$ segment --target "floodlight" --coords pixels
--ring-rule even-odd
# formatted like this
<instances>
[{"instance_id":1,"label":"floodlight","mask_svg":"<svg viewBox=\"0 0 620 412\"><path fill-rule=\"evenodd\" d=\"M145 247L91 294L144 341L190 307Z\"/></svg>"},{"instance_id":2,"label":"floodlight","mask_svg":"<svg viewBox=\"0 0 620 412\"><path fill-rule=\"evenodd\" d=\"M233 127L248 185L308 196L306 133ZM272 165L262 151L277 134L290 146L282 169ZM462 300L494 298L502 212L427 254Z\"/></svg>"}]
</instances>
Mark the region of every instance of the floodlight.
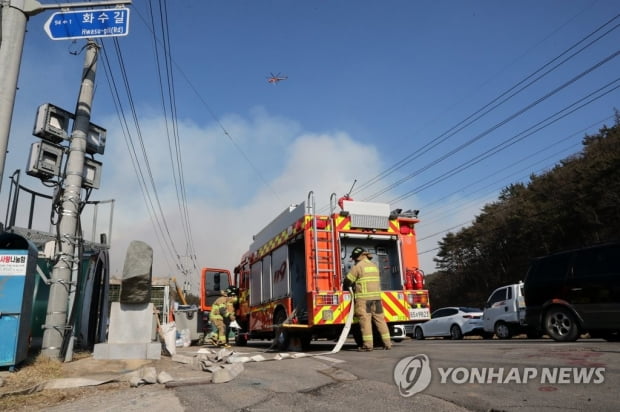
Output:
<instances>
[{"instance_id":1,"label":"floodlight","mask_svg":"<svg viewBox=\"0 0 620 412\"><path fill-rule=\"evenodd\" d=\"M32 143L26 174L43 179L48 179L54 176L59 176L63 155L63 148L43 141Z\"/></svg>"},{"instance_id":2,"label":"floodlight","mask_svg":"<svg viewBox=\"0 0 620 412\"><path fill-rule=\"evenodd\" d=\"M105 129L90 122L86 138L86 152L90 154L103 154L104 152L106 140L106 135L107 133Z\"/></svg>"},{"instance_id":3,"label":"floodlight","mask_svg":"<svg viewBox=\"0 0 620 412\"><path fill-rule=\"evenodd\" d=\"M55 143L59 143L64 139L68 139L69 121L74 118L73 114L49 103L38 106L38 108L33 131L33 135L52 142Z\"/></svg>"},{"instance_id":4,"label":"floodlight","mask_svg":"<svg viewBox=\"0 0 620 412\"><path fill-rule=\"evenodd\" d=\"M89 158L84 158L84 164L82 180L82 188L88 188L99 189L100 183L102 163Z\"/></svg>"}]
</instances>

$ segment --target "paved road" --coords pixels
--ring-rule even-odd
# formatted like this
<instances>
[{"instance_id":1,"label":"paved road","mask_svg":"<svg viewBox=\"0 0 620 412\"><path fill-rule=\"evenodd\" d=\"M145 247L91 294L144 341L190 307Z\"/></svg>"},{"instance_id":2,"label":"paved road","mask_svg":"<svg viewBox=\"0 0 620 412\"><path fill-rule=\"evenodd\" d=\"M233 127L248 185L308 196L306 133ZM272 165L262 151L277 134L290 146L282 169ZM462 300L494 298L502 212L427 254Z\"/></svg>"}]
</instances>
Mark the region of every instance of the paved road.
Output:
<instances>
[{"instance_id":1,"label":"paved road","mask_svg":"<svg viewBox=\"0 0 620 412\"><path fill-rule=\"evenodd\" d=\"M548 340L494 340L469 340L457 341L441 340L405 341L395 347L393 351L372 353L364 365L351 359L357 354L345 352L339 355L347 361L341 368L361 378L378 380L395 386L394 370L402 359L424 354L429 362L429 369L432 374L429 386L418 394L412 395L410 399L415 400L421 394L437 397L471 410L526 411L586 410L617 411L619 407L617 392L620 381L620 344L597 340L582 340L572 343L559 343ZM380 370L375 373L368 370Z\"/></svg>"},{"instance_id":2,"label":"paved road","mask_svg":"<svg viewBox=\"0 0 620 412\"><path fill-rule=\"evenodd\" d=\"M353 344L347 344L337 355L325 354L334 346L334 342L314 342L308 357L244 363L244 371L230 383L187 386L169 389L156 385L119 391L98 399L92 398L64 405L51 411L103 410L112 411L188 411L218 409L224 411L259 411L276 410L315 411L369 410L518 411L594 410L598 412L618 410L617 391L620 381L620 344L596 340L585 340L564 344L543 340L465 340L461 341L433 340L418 341L407 340L395 344L392 351L357 352ZM273 356L265 342L250 342L250 346L234 349L244 355L263 354L267 359ZM191 347L186 354L199 349Z\"/></svg>"}]
</instances>

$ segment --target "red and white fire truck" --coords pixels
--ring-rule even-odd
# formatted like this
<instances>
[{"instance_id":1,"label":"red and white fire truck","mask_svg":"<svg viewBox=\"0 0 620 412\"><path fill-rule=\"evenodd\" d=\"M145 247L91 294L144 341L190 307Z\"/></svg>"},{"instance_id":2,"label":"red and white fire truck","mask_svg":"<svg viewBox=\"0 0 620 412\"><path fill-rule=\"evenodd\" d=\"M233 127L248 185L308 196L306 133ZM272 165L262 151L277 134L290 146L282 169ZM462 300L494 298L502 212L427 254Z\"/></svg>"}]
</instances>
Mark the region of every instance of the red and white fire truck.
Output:
<instances>
[{"instance_id":1,"label":"red and white fire truck","mask_svg":"<svg viewBox=\"0 0 620 412\"><path fill-rule=\"evenodd\" d=\"M250 339L274 339L280 349L286 349L293 338L306 348L312 339L338 337L343 329L349 312L352 308L352 298L349 292L341 290L343 278L354 263L349 257L354 247L362 247L371 253L372 261L379 266L382 290L381 298L385 318L391 331L395 325L421 322L430 319L430 307L428 291L424 289L423 273L419 268L415 228L417 222L417 211L390 210L389 204L354 201L348 195L336 200L335 193L330 197L329 214L316 214L314 195L311 191L305 203L290 206L257 234L234 272L233 284L239 288L240 296L237 311L237 320L242 329L237 335L236 343L243 345ZM201 299L205 302L231 281L228 271L214 269L202 269L202 286Z\"/></svg>"}]
</instances>

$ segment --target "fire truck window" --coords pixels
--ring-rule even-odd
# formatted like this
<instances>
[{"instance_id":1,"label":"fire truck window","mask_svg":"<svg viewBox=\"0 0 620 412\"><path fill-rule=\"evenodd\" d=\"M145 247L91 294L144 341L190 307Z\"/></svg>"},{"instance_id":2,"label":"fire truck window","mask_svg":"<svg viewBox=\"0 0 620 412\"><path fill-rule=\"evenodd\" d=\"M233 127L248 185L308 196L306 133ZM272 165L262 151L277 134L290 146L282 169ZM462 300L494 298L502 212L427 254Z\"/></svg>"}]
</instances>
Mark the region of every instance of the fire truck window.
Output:
<instances>
[{"instance_id":1,"label":"fire truck window","mask_svg":"<svg viewBox=\"0 0 620 412\"><path fill-rule=\"evenodd\" d=\"M215 273L213 278L214 280L214 286L213 290L216 291L220 291L221 277L222 276L218 273Z\"/></svg>"},{"instance_id":2,"label":"fire truck window","mask_svg":"<svg viewBox=\"0 0 620 412\"><path fill-rule=\"evenodd\" d=\"M207 295L219 295L221 290L224 290L230 286L228 281L228 277L224 273L212 271L206 273L206 289Z\"/></svg>"}]
</instances>

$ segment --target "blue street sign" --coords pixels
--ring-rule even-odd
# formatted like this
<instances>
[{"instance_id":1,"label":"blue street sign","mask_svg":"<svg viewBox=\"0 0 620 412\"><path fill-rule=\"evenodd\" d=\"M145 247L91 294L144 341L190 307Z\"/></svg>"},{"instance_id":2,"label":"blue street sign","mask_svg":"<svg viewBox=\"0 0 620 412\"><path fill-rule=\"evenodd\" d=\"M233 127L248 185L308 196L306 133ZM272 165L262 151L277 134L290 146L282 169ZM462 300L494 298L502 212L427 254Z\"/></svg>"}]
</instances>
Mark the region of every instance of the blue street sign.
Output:
<instances>
[{"instance_id":1,"label":"blue street sign","mask_svg":"<svg viewBox=\"0 0 620 412\"><path fill-rule=\"evenodd\" d=\"M128 34L129 16L129 8L112 8L106 9L59 12L52 14L43 27L45 31L52 40L72 39L101 37L124 36Z\"/></svg>"}]
</instances>

